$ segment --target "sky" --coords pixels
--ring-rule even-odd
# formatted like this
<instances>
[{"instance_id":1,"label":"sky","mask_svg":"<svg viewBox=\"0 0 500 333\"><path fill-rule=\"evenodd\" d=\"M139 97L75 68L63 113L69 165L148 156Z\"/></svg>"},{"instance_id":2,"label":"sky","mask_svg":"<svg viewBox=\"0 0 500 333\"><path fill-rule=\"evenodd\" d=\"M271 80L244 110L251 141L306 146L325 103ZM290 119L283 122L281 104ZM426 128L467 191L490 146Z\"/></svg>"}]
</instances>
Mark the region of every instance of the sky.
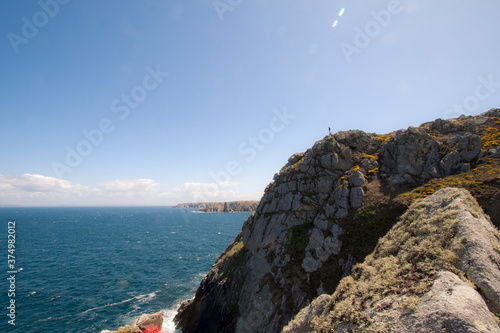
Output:
<instances>
[{"instance_id":1,"label":"sky","mask_svg":"<svg viewBox=\"0 0 500 333\"><path fill-rule=\"evenodd\" d=\"M224 0L170 1L148 0L42 0L5 2L0 17L0 205L44 206L145 205L172 205L183 202L245 200L259 200L268 184L292 154L304 151L331 131L358 129L368 132L386 133L436 119L478 114L500 106L500 19L500 2L494 0L472 1L375 0L371 1Z\"/></svg>"}]
</instances>

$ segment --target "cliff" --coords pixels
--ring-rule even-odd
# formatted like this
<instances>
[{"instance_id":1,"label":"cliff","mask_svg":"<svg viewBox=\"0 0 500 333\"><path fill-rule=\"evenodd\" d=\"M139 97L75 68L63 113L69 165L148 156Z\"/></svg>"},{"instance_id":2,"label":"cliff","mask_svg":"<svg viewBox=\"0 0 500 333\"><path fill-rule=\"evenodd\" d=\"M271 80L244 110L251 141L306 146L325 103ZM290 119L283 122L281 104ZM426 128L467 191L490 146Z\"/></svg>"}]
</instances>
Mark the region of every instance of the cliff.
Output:
<instances>
[{"instance_id":1,"label":"cliff","mask_svg":"<svg viewBox=\"0 0 500 333\"><path fill-rule=\"evenodd\" d=\"M259 203L258 201L234 201L232 202L215 202L193 203L184 203L176 205L174 208L189 208L196 209L203 212L251 212L255 211Z\"/></svg>"},{"instance_id":2,"label":"cliff","mask_svg":"<svg viewBox=\"0 0 500 333\"><path fill-rule=\"evenodd\" d=\"M496 225L500 225L500 109L494 109L478 116L436 121L384 135L379 135L356 131L339 132L318 141L306 152L293 155L268 186L256 211L246 221L241 232L219 258L198 288L195 298L182 304L175 321L184 332L280 332L304 307L308 318L315 318L320 314L327 320L300 320L320 331L333 331L342 325L342 329L368 327L370 322L355 321L340 311L345 310L347 302L361 302L357 309L368 317L377 315L376 308L383 299L385 289L410 288L412 292L395 294L406 296L414 305L409 304L408 311L419 310L417 298L428 307L435 307L439 299L425 296L434 293L441 293L447 285L463 289L456 277L476 283L476 278L468 276L462 268L453 268L451 263L461 266L460 261L443 262L438 255L452 256L447 243L429 261L416 242L398 244L381 252L379 240L399 232L395 225L413 222L407 215L401 217L413 203L417 205L434 193L441 199L440 189L450 187L467 189ZM416 281L414 290L394 279L374 290L372 299L359 300L359 294L346 292L356 282L361 290L374 281L359 278L377 271L381 265L369 258L392 258L404 245L410 256L423 257L424 266L416 259L392 267L409 281ZM415 228L429 233L438 229L417 223ZM490 306L492 302L481 289L480 298ZM395 307L405 303L406 299L395 298ZM382 323L385 313L380 312L376 320ZM485 327L494 327L491 320L484 320ZM357 266L351 278L352 267L362 261L364 266ZM457 224L450 223L449 230L456 230ZM476 270L473 260L468 270ZM454 236L445 240L455 244ZM477 305L481 300L471 294ZM498 298L498 290L489 291ZM492 251L490 261L497 260ZM316 306L312 309L306 307L312 303ZM458 250L454 255L462 258ZM475 206L470 203L471 213Z\"/></svg>"}]
</instances>

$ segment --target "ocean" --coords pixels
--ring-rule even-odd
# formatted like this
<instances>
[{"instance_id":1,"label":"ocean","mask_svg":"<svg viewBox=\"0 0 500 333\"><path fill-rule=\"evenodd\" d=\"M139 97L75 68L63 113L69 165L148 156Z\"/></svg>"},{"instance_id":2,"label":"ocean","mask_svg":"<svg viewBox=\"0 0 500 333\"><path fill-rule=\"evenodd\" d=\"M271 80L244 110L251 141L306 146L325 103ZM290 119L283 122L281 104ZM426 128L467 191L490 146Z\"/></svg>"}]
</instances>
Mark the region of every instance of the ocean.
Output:
<instances>
[{"instance_id":1,"label":"ocean","mask_svg":"<svg viewBox=\"0 0 500 333\"><path fill-rule=\"evenodd\" d=\"M0 318L0 332L98 332L103 329L115 330L120 326L131 324L140 314L164 311L164 332L175 332L172 320L180 303L194 296L197 287L226 246L236 237L249 213L198 213L190 210L161 207L97 207L69 208L0 208L1 229L4 236L0 237L0 247L4 277L0 285L3 314ZM15 301L15 326L8 323L11 300ZM15 247L8 253L8 233L15 234ZM9 221L15 221L15 228L9 227ZM16 262L8 262L8 254L14 255L10 259ZM15 281L8 279L13 274ZM21 269L18 273L7 273Z\"/></svg>"}]
</instances>

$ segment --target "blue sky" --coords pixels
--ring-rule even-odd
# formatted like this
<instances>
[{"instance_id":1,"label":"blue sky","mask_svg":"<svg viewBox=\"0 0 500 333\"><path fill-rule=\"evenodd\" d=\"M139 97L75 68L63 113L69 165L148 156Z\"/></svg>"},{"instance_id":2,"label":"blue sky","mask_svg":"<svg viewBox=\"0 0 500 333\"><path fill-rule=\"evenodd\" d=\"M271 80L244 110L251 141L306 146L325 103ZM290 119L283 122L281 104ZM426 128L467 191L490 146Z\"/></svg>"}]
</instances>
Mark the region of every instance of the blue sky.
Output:
<instances>
[{"instance_id":1,"label":"blue sky","mask_svg":"<svg viewBox=\"0 0 500 333\"><path fill-rule=\"evenodd\" d=\"M259 199L265 187L293 153L304 151L328 132L328 125L333 131L355 129L383 133L440 118L454 117L461 113L475 115L500 105L499 22L500 3L496 1L451 1L391 0L363 2L342 0L294 1L277 0L159 1L42 0L38 1L9 1L0 14L0 81L2 89L0 107L0 205L166 205L190 201Z\"/></svg>"}]
</instances>

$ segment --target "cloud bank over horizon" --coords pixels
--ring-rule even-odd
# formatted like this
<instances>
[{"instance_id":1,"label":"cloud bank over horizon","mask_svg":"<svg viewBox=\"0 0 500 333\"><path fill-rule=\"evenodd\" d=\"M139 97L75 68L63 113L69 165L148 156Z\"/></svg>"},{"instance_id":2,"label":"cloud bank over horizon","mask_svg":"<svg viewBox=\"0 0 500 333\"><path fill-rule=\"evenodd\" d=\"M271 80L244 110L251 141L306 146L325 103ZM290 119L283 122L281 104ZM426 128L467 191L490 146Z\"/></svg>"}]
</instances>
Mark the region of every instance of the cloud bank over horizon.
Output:
<instances>
[{"instance_id":1,"label":"cloud bank over horizon","mask_svg":"<svg viewBox=\"0 0 500 333\"><path fill-rule=\"evenodd\" d=\"M167 184L161 184L152 179L117 179L105 181L93 187L73 183L69 181L37 174L30 174L26 173L21 176L4 175L0 173L0 206L146 206L173 205L184 202L225 201L248 200L259 200L263 193L253 193L241 192L237 187L242 184L235 182L207 183L199 183L191 182L169 188Z\"/></svg>"}]
</instances>

